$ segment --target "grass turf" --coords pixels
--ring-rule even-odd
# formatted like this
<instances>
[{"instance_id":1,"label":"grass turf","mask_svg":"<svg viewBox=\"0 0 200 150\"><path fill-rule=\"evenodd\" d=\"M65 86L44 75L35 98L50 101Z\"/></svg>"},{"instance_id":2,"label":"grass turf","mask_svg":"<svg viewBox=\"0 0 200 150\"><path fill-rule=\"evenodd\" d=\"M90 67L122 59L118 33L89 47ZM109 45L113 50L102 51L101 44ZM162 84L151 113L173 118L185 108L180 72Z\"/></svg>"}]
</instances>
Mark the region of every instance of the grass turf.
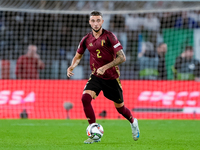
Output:
<instances>
[{"instance_id":1,"label":"grass turf","mask_svg":"<svg viewBox=\"0 0 200 150\"><path fill-rule=\"evenodd\" d=\"M137 141L133 141L131 131L130 124L125 120L97 120L104 128L104 135L100 143L86 144L82 143L87 138L86 134L87 120L0 120L0 149L3 150L88 150L92 149L99 150L128 150L132 149L139 150L198 150L200 149L200 121L194 120L139 120L139 125L141 133L140 139Z\"/></svg>"}]
</instances>

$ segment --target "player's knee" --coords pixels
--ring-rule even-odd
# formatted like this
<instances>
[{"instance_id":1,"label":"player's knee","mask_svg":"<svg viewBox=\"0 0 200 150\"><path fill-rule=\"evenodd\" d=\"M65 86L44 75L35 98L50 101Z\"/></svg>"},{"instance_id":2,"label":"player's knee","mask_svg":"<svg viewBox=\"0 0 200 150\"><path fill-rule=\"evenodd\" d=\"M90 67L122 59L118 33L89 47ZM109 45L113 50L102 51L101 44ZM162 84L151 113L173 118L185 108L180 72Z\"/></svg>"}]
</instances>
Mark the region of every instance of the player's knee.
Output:
<instances>
[{"instance_id":1,"label":"player's knee","mask_svg":"<svg viewBox=\"0 0 200 150\"><path fill-rule=\"evenodd\" d=\"M85 106L89 104L91 104L92 98L90 94L86 93L82 95L82 100L81 98L83 105L84 106Z\"/></svg>"}]
</instances>

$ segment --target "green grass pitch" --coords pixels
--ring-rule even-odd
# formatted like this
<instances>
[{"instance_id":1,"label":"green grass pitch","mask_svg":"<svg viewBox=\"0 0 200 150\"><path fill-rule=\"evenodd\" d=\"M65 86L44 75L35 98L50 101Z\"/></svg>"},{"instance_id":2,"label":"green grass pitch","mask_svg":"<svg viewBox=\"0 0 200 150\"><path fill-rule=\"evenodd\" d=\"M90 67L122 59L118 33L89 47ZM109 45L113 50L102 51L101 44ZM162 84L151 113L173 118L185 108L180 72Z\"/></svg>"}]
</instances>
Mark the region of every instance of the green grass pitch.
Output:
<instances>
[{"instance_id":1,"label":"green grass pitch","mask_svg":"<svg viewBox=\"0 0 200 150\"><path fill-rule=\"evenodd\" d=\"M104 128L104 135L101 142L97 143L89 144L84 144L83 142L87 137L86 132L86 128L88 124L86 120L0 120L0 150L200 150L200 121L196 120L139 120L139 124L141 135L139 141L134 141L132 138L130 125L128 121L124 120L97 120Z\"/></svg>"}]
</instances>

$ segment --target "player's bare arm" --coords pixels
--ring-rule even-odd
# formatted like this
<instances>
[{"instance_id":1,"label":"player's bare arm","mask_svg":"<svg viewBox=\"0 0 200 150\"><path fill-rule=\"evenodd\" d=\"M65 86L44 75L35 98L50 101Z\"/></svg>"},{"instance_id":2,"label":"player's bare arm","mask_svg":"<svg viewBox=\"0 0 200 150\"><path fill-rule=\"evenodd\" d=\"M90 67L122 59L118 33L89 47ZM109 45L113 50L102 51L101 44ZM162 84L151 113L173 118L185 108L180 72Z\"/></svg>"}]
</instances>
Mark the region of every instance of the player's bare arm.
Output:
<instances>
[{"instance_id":1,"label":"player's bare arm","mask_svg":"<svg viewBox=\"0 0 200 150\"><path fill-rule=\"evenodd\" d=\"M74 75L74 73L72 72L74 69L79 63L83 55L76 52L76 54L72 60L71 66L67 69L67 76L70 77Z\"/></svg>"},{"instance_id":2,"label":"player's bare arm","mask_svg":"<svg viewBox=\"0 0 200 150\"><path fill-rule=\"evenodd\" d=\"M98 67L97 74L99 75L103 75L107 69L111 68L120 64L126 61L126 57L123 51L124 50L121 50L117 52L117 56L116 59L115 59L111 62L99 68Z\"/></svg>"}]
</instances>

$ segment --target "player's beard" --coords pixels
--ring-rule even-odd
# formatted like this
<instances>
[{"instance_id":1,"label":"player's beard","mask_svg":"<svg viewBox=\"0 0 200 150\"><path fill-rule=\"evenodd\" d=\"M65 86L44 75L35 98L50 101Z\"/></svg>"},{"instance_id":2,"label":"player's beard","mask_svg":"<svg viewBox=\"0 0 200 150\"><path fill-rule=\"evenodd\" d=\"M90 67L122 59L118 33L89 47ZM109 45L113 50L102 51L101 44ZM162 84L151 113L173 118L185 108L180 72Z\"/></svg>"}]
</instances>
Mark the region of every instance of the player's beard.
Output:
<instances>
[{"instance_id":1,"label":"player's beard","mask_svg":"<svg viewBox=\"0 0 200 150\"><path fill-rule=\"evenodd\" d=\"M99 32L102 27L102 26L97 30L95 30L95 29L91 27L93 31L97 32L95 33Z\"/></svg>"}]
</instances>

